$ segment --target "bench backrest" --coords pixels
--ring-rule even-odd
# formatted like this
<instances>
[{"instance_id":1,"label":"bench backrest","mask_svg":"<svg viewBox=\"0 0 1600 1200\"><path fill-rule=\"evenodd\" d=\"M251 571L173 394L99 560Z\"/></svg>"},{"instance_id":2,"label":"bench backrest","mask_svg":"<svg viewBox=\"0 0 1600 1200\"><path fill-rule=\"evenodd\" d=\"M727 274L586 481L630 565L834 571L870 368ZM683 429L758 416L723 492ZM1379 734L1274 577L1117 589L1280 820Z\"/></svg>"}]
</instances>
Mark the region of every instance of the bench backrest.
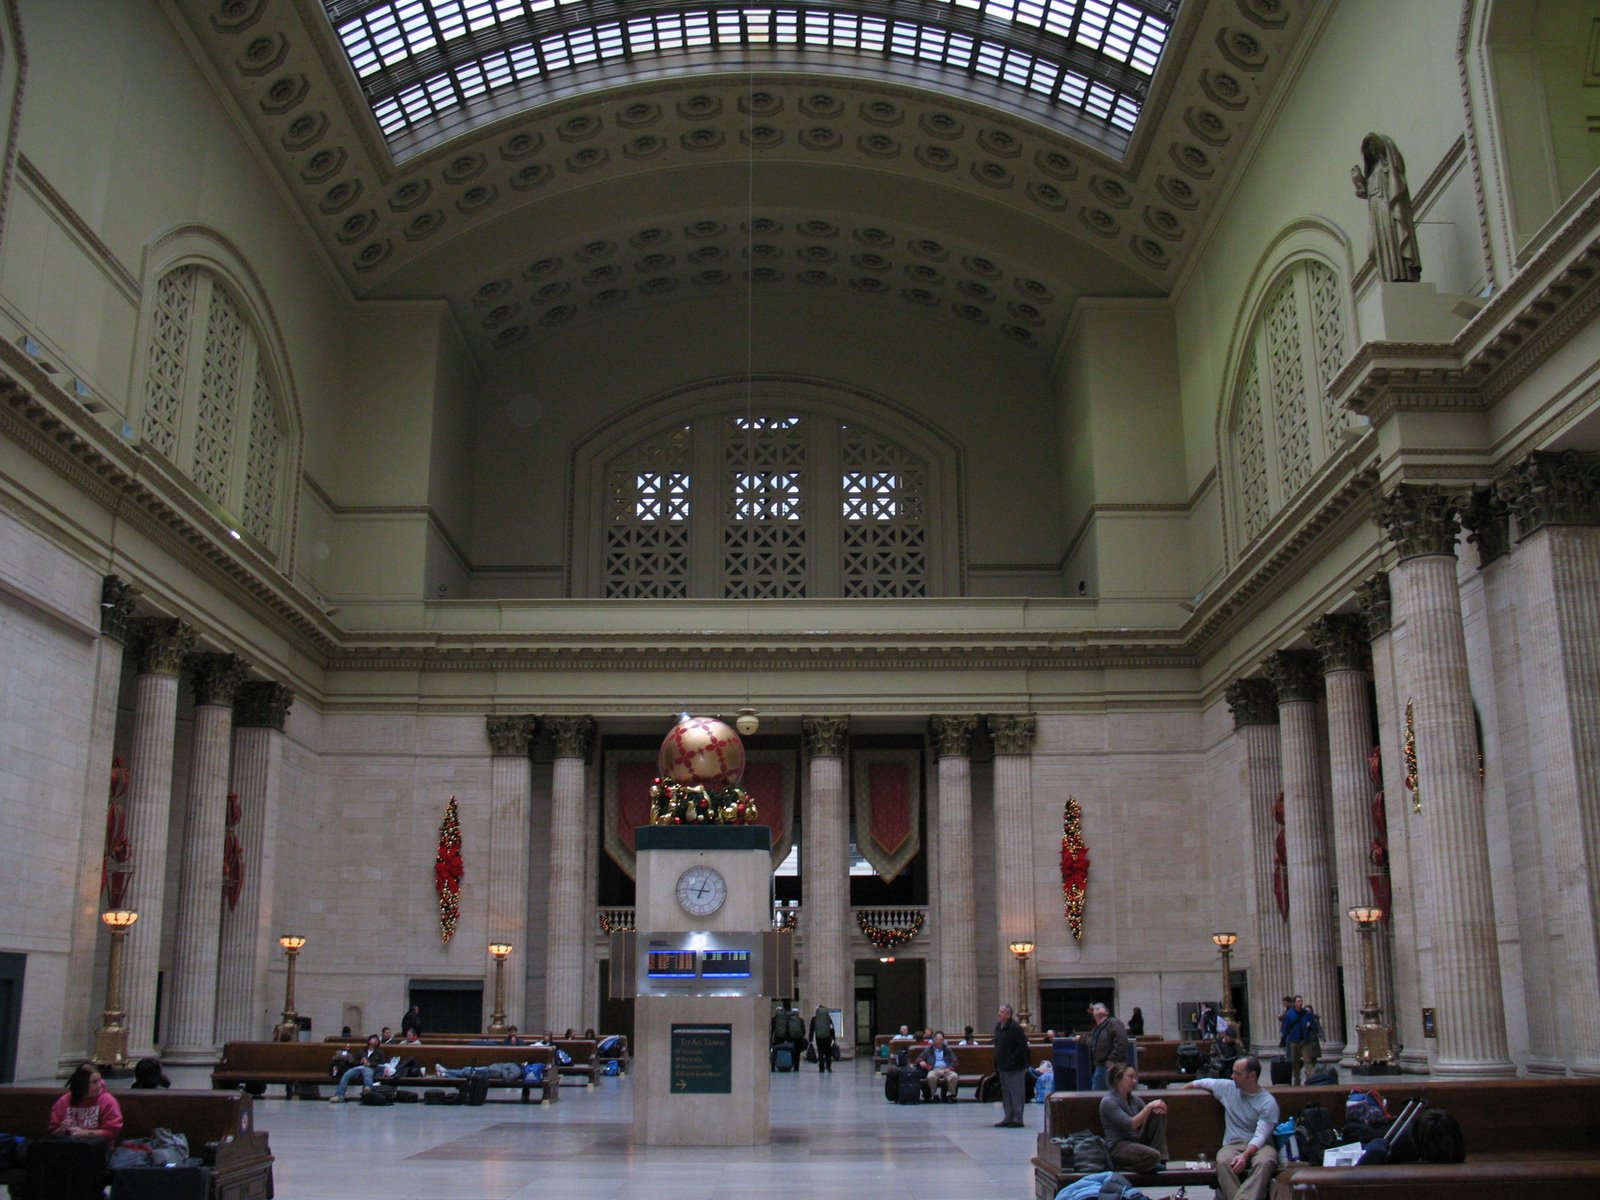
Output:
<instances>
[{"instance_id":1,"label":"bench backrest","mask_svg":"<svg viewBox=\"0 0 1600 1200\"><path fill-rule=\"evenodd\" d=\"M235 1091L149 1089L113 1091L124 1117L123 1137L148 1136L157 1126L184 1133L194 1153L207 1142L220 1142L231 1136L253 1133L253 1100L249 1095ZM34 1139L48 1137L48 1115L53 1103L66 1089L59 1087L0 1086L0 1130Z\"/></svg>"},{"instance_id":2,"label":"bench backrest","mask_svg":"<svg viewBox=\"0 0 1600 1200\"><path fill-rule=\"evenodd\" d=\"M1176 1072L1178 1068L1178 1048L1185 1043L1179 1041L1162 1039L1149 1041L1139 1040L1136 1049L1137 1066L1142 1071ZM1195 1044L1199 1046L1202 1059L1210 1058L1210 1040L1203 1040Z\"/></svg>"},{"instance_id":3,"label":"bench backrest","mask_svg":"<svg viewBox=\"0 0 1600 1200\"><path fill-rule=\"evenodd\" d=\"M334 1056L342 1044L282 1042L228 1042L216 1071L227 1074L245 1074L252 1071L299 1072L309 1079L328 1074ZM554 1051L549 1047L490 1045L435 1045L407 1046L393 1044L382 1047L388 1057L413 1057L428 1072L437 1062L452 1068L488 1065L495 1062L544 1063L548 1065L554 1061ZM365 1043L343 1043L355 1053L360 1053Z\"/></svg>"},{"instance_id":4,"label":"bench backrest","mask_svg":"<svg viewBox=\"0 0 1600 1200\"><path fill-rule=\"evenodd\" d=\"M567 1052L572 1059L575 1066L589 1066L595 1064L598 1045L598 1041L583 1039L558 1039L554 1042L556 1047Z\"/></svg>"}]
</instances>

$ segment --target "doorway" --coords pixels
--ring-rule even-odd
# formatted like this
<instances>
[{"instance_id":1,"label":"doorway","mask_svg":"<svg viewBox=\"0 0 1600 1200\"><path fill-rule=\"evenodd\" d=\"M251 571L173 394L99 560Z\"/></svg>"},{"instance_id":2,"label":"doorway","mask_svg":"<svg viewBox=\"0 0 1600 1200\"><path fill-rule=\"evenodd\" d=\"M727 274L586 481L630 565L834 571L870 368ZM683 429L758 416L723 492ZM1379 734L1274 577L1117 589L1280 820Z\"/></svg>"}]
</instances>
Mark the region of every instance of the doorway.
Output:
<instances>
[{"instance_id":1,"label":"doorway","mask_svg":"<svg viewBox=\"0 0 1600 1200\"><path fill-rule=\"evenodd\" d=\"M15 1078L26 956L18 953L4 952L0 954L0 1083L10 1084Z\"/></svg>"},{"instance_id":2,"label":"doorway","mask_svg":"<svg viewBox=\"0 0 1600 1200\"><path fill-rule=\"evenodd\" d=\"M879 959L858 960L855 965L856 1047L870 1051L878 1034L893 1034L903 1024L913 1029L922 1028L926 1021L926 961L922 959L892 958L886 962Z\"/></svg>"},{"instance_id":3,"label":"doorway","mask_svg":"<svg viewBox=\"0 0 1600 1200\"><path fill-rule=\"evenodd\" d=\"M409 1004L419 1007L424 1033L481 1033L483 1029L483 985L481 980L412 979L408 988Z\"/></svg>"}]
</instances>

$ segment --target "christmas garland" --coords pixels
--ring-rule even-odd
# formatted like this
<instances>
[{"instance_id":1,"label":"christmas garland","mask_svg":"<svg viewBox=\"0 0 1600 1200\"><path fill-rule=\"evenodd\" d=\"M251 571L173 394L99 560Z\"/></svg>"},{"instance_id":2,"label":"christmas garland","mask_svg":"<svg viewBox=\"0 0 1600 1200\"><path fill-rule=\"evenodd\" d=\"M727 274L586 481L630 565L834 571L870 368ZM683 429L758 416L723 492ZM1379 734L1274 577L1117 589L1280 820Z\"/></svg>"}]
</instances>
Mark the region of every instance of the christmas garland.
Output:
<instances>
[{"instance_id":1,"label":"christmas garland","mask_svg":"<svg viewBox=\"0 0 1600 1200\"><path fill-rule=\"evenodd\" d=\"M461 848L461 835L456 797L450 796L440 828L435 865L435 885L438 901L441 941L448 944L455 932L459 913L459 896L464 870Z\"/></svg>"},{"instance_id":2,"label":"christmas garland","mask_svg":"<svg viewBox=\"0 0 1600 1200\"><path fill-rule=\"evenodd\" d=\"M892 949L910 942L920 932L925 920L925 913L921 911L917 912L910 926L906 927L897 926L891 927L878 925L864 912L857 911L857 922L863 934L881 951Z\"/></svg>"},{"instance_id":3,"label":"christmas garland","mask_svg":"<svg viewBox=\"0 0 1600 1200\"><path fill-rule=\"evenodd\" d=\"M227 798L226 828L223 855L223 894L230 911L234 911L241 895L245 872L244 854L238 831L242 820L242 810L237 792L229 792Z\"/></svg>"},{"instance_id":4,"label":"christmas garland","mask_svg":"<svg viewBox=\"0 0 1600 1200\"><path fill-rule=\"evenodd\" d=\"M635 921L632 915L620 915L613 916L610 912L602 911L599 917L599 922L603 932L608 935L619 930L632 932L635 928Z\"/></svg>"},{"instance_id":5,"label":"christmas garland","mask_svg":"<svg viewBox=\"0 0 1600 1200\"><path fill-rule=\"evenodd\" d=\"M755 824L758 817L757 806L746 791L735 785L729 785L719 790L705 784L682 784L657 777L652 782L650 793L652 803L651 822L656 825L700 823L730 825Z\"/></svg>"},{"instance_id":6,"label":"christmas garland","mask_svg":"<svg viewBox=\"0 0 1600 1200\"><path fill-rule=\"evenodd\" d=\"M1065 917L1075 939L1082 940L1083 924L1089 867L1089 853L1082 835L1082 815L1080 805L1070 795L1064 806L1061 851L1061 874Z\"/></svg>"},{"instance_id":7,"label":"christmas garland","mask_svg":"<svg viewBox=\"0 0 1600 1200\"><path fill-rule=\"evenodd\" d=\"M114 756L112 767L103 856L101 886L109 909L121 909L132 869L132 849L126 807L123 801L130 785L130 775L121 756Z\"/></svg>"},{"instance_id":8,"label":"christmas garland","mask_svg":"<svg viewBox=\"0 0 1600 1200\"><path fill-rule=\"evenodd\" d=\"M1406 772L1404 782L1406 789L1412 793L1413 814L1420 814L1421 810L1413 705L1412 700L1408 699L1406 704L1403 749L1405 768Z\"/></svg>"},{"instance_id":9,"label":"christmas garland","mask_svg":"<svg viewBox=\"0 0 1600 1200\"><path fill-rule=\"evenodd\" d=\"M1287 920L1289 913L1288 875L1286 845L1286 821L1284 809L1284 794L1280 791L1274 799L1272 814L1277 829L1274 841L1274 854L1272 884L1275 902L1282 918Z\"/></svg>"}]
</instances>

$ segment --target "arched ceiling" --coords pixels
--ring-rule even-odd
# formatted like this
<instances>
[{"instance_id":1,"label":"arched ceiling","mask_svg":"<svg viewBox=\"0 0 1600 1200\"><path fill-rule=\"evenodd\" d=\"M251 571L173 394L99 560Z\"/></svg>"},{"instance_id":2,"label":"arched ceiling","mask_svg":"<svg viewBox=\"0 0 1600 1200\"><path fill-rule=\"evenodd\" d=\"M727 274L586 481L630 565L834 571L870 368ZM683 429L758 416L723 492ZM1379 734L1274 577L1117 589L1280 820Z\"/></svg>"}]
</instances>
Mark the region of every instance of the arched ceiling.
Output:
<instances>
[{"instance_id":1,"label":"arched ceiling","mask_svg":"<svg viewBox=\"0 0 1600 1200\"><path fill-rule=\"evenodd\" d=\"M884 56L741 47L736 55L687 54L551 75L475 109L384 132L320 0L174 0L353 294L365 298L446 298L487 370L595 317L720 295L730 304L773 306L826 293L914 320L948 322L992 334L997 352L1050 356L1078 295L1163 295L1191 251L1312 7L1311 0L1183 0L1131 131L975 74ZM662 5L610 3L628 14Z\"/></svg>"}]
</instances>

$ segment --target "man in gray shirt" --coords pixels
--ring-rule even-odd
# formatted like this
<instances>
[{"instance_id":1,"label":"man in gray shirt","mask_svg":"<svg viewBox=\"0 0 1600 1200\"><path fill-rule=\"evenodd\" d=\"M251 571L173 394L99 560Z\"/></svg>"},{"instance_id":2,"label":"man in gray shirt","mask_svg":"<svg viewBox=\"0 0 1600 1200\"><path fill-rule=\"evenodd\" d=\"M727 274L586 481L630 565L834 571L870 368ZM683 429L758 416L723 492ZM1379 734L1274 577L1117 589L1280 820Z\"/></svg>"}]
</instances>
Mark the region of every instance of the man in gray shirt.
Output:
<instances>
[{"instance_id":1,"label":"man in gray shirt","mask_svg":"<svg viewBox=\"0 0 1600 1200\"><path fill-rule=\"evenodd\" d=\"M1208 1090L1225 1109L1225 1140L1216 1157L1219 1189L1225 1200L1259 1200L1266 1195L1279 1159L1271 1138L1280 1118L1277 1102L1259 1083L1261 1061L1253 1055L1243 1055L1234 1061L1231 1080L1196 1079L1185 1086Z\"/></svg>"}]
</instances>

